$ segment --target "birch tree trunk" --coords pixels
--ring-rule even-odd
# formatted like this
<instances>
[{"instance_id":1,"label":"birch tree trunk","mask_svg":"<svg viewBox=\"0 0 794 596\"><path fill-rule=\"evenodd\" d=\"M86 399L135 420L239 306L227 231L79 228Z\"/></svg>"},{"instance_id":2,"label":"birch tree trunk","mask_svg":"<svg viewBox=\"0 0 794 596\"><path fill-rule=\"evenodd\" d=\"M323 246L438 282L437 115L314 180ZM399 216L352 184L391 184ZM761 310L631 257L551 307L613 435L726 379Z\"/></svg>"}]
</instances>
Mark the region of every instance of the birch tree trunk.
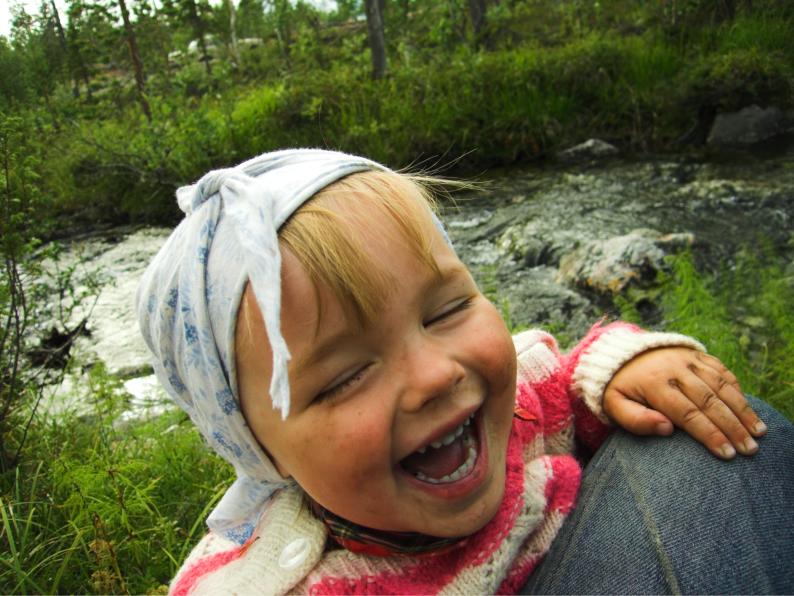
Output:
<instances>
[{"instance_id":1,"label":"birch tree trunk","mask_svg":"<svg viewBox=\"0 0 794 596\"><path fill-rule=\"evenodd\" d=\"M225 0L228 4L229 15L230 35L231 51L234 61L239 69L242 65L239 52L236 30L236 9L234 0Z\"/></svg>"}]
</instances>

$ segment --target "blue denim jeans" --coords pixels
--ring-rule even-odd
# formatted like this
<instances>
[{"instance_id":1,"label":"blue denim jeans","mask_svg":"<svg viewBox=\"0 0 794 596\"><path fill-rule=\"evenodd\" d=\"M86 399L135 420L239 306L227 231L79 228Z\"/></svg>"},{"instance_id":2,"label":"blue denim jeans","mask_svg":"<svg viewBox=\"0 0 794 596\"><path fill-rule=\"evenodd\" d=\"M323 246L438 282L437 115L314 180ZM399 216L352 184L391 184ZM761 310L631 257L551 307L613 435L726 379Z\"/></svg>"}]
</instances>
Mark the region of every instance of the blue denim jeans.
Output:
<instances>
[{"instance_id":1,"label":"blue denim jeans","mask_svg":"<svg viewBox=\"0 0 794 596\"><path fill-rule=\"evenodd\" d=\"M709 454L702 446L678 430L669 438L639 437L618 431L600 448L585 469L578 504L564 524L547 556L523 588L522 593L580 594L653 593L794 593L794 426L771 407L755 398L748 398L769 429L756 455L723 462Z\"/></svg>"}]
</instances>

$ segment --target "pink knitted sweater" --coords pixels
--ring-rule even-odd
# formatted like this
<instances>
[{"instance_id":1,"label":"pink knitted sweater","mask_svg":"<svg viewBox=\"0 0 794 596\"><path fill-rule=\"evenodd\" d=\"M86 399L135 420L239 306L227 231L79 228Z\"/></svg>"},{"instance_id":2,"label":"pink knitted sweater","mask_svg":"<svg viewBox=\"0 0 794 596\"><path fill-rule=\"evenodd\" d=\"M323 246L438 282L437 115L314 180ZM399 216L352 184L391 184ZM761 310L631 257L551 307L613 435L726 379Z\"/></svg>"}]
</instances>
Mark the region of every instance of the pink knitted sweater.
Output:
<instances>
[{"instance_id":1,"label":"pink knitted sweater","mask_svg":"<svg viewBox=\"0 0 794 596\"><path fill-rule=\"evenodd\" d=\"M298 486L280 491L271 499L252 538L241 547L211 532L196 546L172 582L171 593L278 594L286 593L349 594L514 593L523 585L546 552L575 501L582 469L571 454L575 436L589 447L596 448L609 433L609 424L600 407L604 388L618 368L638 353L659 346L682 345L704 350L695 340L677 334L645 333L632 326L618 323L604 327L596 325L568 355L561 355L552 336L536 329L514 336L518 357L516 412L508 445L506 484L503 502L494 518L479 531L441 554L379 557L326 548L327 528L313 516Z\"/></svg>"}]
</instances>

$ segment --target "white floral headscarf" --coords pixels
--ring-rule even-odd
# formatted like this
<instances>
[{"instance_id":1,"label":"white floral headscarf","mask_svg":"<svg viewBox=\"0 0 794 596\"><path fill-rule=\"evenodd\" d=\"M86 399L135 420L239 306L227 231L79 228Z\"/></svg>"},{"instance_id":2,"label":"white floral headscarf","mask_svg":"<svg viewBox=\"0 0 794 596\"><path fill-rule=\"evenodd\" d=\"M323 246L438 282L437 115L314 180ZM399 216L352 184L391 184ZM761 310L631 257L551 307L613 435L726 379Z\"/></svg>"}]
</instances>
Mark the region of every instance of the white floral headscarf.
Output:
<instances>
[{"instance_id":1,"label":"white floral headscarf","mask_svg":"<svg viewBox=\"0 0 794 596\"><path fill-rule=\"evenodd\" d=\"M293 212L322 188L352 173L369 170L388 171L384 166L360 157L325 150L299 149L266 153L234 167L209 172L194 185L183 187L176 191L179 205L186 215L144 273L135 299L142 334L154 355L155 374L178 405L186 411L212 447L235 467L237 478L206 521L211 529L241 544L251 536L263 506L274 491L286 483L253 436L242 415L236 383L234 342L237 313L245 284L250 282L263 317L274 360L269 398L285 419L289 412L290 396L287 372L289 352L280 331L281 265L277 231Z\"/></svg>"}]
</instances>

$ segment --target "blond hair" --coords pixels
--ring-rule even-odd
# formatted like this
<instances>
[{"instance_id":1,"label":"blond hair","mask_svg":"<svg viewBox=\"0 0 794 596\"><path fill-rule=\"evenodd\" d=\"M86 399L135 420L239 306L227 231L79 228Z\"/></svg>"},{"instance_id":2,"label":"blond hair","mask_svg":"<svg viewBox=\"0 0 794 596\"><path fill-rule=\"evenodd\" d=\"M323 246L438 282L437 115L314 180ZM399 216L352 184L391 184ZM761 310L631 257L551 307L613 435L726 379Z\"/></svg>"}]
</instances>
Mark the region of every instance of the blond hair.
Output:
<instances>
[{"instance_id":1,"label":"blond hair","mask_svg":"<svg viewBox=\"0 0 794 596\"><path fill-rule=\"evenodd\" d=\"M295 255L314 283L316 292L319 283L324 283L344 307L362 324L373 320L395 281L387 272L375 266L357 236L351 228L350 221L366 222L357 218L357 206L364 204L374 207L376 211L394 222L417 258L437 274L438 267L432 254L431 240L427 232L427 218L438 209L431 189L449 186L446 181L435 178L380 171L367 171L350 175L324 188L297 210L279 231L280 242Z\"/></svg>"}]
</instances>

